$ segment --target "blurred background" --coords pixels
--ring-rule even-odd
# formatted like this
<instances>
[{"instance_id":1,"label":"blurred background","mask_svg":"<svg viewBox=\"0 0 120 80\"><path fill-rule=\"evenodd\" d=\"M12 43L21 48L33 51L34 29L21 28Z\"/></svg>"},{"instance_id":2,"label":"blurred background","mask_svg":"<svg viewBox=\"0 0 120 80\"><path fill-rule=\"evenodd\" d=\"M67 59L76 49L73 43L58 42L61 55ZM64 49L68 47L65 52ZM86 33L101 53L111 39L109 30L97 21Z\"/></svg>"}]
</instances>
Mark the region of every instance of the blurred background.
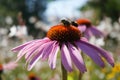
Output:
<instances>
[{"instance_id":1,"label":"blurred background","mask_svg":"<svg viewBox=\"0 0 120 80\"><path fill-rule=\"evenodd\" d=\"M92 43L102 47L110 52L114 57L116 64L117 65L113 68L109 66L106 62L106 66L103 70L95 64L94 63L89 57L86 57L85 60L86 66L88 71L83 75L83 80L120 80L120 0L0 0L0 64L10 64L8 63L16 60L16 55L18 54L11 52L12 48L21 44L28 41L35 39L42 38L46 36L46 32L48 31L50 27L59 23L61 19L65 18L69 19L73 21L80 18L86 18L91 20L92 24L102 31L107 35L104 39L95 39L94 37L90 39ZM41 80L60 80L61 78L60 58L57 59L57 64L58 64L55 70L51 70L48 65L47 62L41 62L39 61L32 70L33 71L27 71L24 59L21 62L20 60L18 66L11 70L5 69L3 70L2 75L2 79L5 80L33 80L29 78L32 76L38 77ZM78 73L78 69L68 74L68 80L77 80Z\"/></svg>"}]
</instances>

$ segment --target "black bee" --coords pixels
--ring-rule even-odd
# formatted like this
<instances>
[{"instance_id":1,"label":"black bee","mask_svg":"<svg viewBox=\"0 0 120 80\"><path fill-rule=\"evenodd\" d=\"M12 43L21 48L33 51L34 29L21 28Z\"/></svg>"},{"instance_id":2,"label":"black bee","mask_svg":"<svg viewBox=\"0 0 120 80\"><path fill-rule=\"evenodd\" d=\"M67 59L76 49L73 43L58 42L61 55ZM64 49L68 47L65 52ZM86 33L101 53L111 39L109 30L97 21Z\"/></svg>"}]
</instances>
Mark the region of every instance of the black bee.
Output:
<instances>
[{"instance_id":1,"label":"black bee","mask_svg":"<svg viewBox=\"0 0 120 80\"><path fill-rule=\"evenodd\" d=\"M78 26L77 22L73 21L71 21L63 19L63 20L60 21L66 26L68 26L72 25L76 27L78 27Z\"/></svg>"}]
</instances>

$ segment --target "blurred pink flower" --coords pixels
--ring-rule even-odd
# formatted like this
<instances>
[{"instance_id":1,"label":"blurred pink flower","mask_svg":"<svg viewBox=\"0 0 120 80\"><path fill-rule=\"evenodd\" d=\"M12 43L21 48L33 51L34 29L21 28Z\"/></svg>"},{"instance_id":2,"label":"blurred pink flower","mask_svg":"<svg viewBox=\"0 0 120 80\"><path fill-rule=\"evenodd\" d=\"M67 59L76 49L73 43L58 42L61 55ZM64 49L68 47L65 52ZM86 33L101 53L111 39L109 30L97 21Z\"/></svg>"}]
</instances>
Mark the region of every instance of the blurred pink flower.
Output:
<instances>
[{"instance_id":1,"label":"blurred pink flower","mask_svg":"<svg viewBox=\"0 0 120 80\"><path fill-rule=\"evenodd\" d=\"M70 23L68 21L64 20L62 20L62 23L54 26L48 31L47 35L48 36L43 39L33 40L19 46L12 49L12 51L17 52L19 52L17 56L17 61L21 59L24 55L25 56L26 62L28 65L28 70L31 70L35 64L39 59L45 60L48 59L48 63L52 70L56 68L56 60L58 51L60 50L61 54L61 60L64 67L67 71L72 71L72 64L74 64L81 72L85 72L86 70L86 68L82 57L80 51L82 51L86 54L97 64L102 67L104 67L104 60L103 62L102 57L106 59L110 65L114 66L114 62L113 58L108 52L101 48L97 47L93 45L88 42L87 42L86 38L82 37L81 38L81 33L77 27L70 25Z\"/></svg>"},{"instance_id":2,"label":"blurred pink flower","mask_svg":"<svg viewBox=\"0 0 120 80\"><path fill-rule=\"evenodd\" d=\"M102 33L104 32L102 32L96 28L96 27L92 25L90 20L86 19L80 19L76 20L76 21L78 25L78 29L83 32L84 32L84 36L88 39L92 38L90 37L92 36L98 37L102 37L106 36Z\"/></svg>"},{"instance_id":3,"label":"blurred pink flower","mask_svg":"<svg viewBox=\"0 0 120 80\"><path fill-rule=\"evenodd\" d=\"M18 65L16 62L8 62L10 63L3 64L3 69L6 70L11 70L15 69Z\"/></svg>"}]
</instances>

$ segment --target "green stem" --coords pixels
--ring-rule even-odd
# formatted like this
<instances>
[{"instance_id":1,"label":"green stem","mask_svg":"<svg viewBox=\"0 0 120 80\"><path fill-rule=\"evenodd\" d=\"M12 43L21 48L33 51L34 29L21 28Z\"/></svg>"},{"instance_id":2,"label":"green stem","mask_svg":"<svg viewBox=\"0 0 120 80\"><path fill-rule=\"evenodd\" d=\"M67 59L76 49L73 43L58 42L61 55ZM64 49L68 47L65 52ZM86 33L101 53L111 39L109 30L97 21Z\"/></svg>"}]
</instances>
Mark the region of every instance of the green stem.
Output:
<instances>
[{"instance_id":1,"label":"green stem","mask_svg":"<svg viewBox=\"0 0 120 80\"><path fill-rule=\"evenodd\" d=\"M67 72L62 63L61 63L62 75L62 80L67 80Z\"/></svg>"},{"instance_id":2,"label":"green stem","mask_svg":"<svg viewBox=\"0 0 120 80\"><path fill-rule=\"evenodd\" d=\"M82 80L82 75L84 75L80 72L79 71L79 76L78 80Z\"/></svg>"}]
</instances>

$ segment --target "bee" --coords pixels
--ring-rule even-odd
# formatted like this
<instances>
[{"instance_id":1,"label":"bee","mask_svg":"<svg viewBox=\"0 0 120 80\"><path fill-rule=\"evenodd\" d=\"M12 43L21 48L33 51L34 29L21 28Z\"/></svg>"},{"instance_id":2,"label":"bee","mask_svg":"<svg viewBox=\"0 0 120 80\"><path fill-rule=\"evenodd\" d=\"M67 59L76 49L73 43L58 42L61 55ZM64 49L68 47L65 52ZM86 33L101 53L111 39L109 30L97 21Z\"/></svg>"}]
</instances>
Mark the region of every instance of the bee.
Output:
<instances>
[{"instance_id":1,"label":"bee","mask_svg":"<svg viewBox=\"0 0 120 80\"><path fill-rule=\"evenodd\" d=\"M63 23L63 25L68 26L72 25L73 26L78 27L78 25L76 21L72 21L69 19L70 20L63 19L62 18L61 23Z\"/></svg>"}]
</instances>

